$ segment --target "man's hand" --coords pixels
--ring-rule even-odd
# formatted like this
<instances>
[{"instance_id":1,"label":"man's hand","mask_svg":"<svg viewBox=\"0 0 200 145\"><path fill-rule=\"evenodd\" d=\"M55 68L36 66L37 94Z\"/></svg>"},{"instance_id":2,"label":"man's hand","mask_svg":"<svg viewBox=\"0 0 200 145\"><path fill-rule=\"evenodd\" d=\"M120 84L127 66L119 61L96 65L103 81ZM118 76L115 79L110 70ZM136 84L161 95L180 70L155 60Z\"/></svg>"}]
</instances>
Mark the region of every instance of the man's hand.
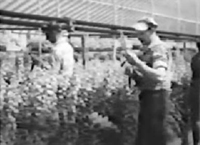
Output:
<instances>
[{"instance_id":1,"label":"man's hand","mask_svg":"<svg viewBox=\"0 0 200 145\"><path fill-rule=\"evenodd\" d=\"M127 50L125 56L127 60L130 64L134 65L139 61L140 61L138 57L133 51Z\"/></svg>"},{"instance_id":2,"label":"man's hand","mask_svg":"<svg viewBox=\"0 0 200 145\"><path fill-rule=\"evenodd\" d=\"M125 70L125 76L126 74L129 78L130 79L135 81L135 85L138 86L140 86L141 82L142 78L143 80L143 76L137 69L137 67L133 66L131 67L126 67Z\"/></svg>"},{"instance_id":3,"label":"man's hand","mask_svg":"<svg viewBox=\"0 0 200 145\"><path fill-rule=\"evenodd\" d=\"M137 67L135 66L131 66L133 67L126 67L125 70L125 75L129 76L133 78L135 78L135 76L142 78L143 76L139 71Z\"/></svg>"}]
</instances>

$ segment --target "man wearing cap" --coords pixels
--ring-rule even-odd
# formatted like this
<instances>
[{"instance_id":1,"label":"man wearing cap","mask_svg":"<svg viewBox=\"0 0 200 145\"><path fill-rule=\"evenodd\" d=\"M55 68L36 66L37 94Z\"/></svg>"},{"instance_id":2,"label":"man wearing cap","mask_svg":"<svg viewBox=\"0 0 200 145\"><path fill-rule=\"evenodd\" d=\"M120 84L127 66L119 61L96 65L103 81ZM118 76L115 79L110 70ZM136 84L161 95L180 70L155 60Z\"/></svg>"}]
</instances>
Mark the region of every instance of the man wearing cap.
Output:
<instances>
[{"instance_id":1,"label":"man wearing cap","mask_svg":"<svg viewBox=\"0 0 200 145\"><path fill-rule=\"evenodd\" d=\"M72 77L74 66L74 52L73 48L69 43L67 40L66 36L64 36L64 33L63 28L67 26L59 24L58 24L55 22L53 22L43 28L44 34L45 32L46 37L53 45L53 49L55 56L56 62L55 66L57 71L58 70L61 73L70 77L71 75Z\"/></svg>"},{"instance_id":2,"label":"man wearing cap","mask_svg":"<svg viewBox=\"0 0 200 145\"><path fill-rule=\"evenodd\" d=\"M191 112L191 122L193 134L193 141L194 145L200 145L200 42L197 42L198 53L192 58L191 66L192 72L192 78L190 90L189 101L190 99L189 104Z\"/></svg>"},{"instance_id":3,"label":"man wearing cap","mask_svg":"<svg viewBox=\"0 0 200 145\"><path fill-rule=\"evenodd\" d=\"M163 42L159 38L156 33L156 29L158 26L156 22L151 18L143 18L136 23L133 27L136 31L137 37L141 42L143 46L142 50L144 54L142 58L138 58L136 54L130 51L126 51L126 58L129 63L133 65L134 69L136 70L134 75L137 74L140 81L138 87L140 88L141 92L139 96L140 104L140 109L138 121L138 132L136 140L136 145L167 145L167 138L170 137L166 135L167 131L166 124L166 119L168 112L168 104L169 98L171 91L171 75L170 64L172 59L170 54L168 50L168 46Z\"/></svg>"}]
</instances>

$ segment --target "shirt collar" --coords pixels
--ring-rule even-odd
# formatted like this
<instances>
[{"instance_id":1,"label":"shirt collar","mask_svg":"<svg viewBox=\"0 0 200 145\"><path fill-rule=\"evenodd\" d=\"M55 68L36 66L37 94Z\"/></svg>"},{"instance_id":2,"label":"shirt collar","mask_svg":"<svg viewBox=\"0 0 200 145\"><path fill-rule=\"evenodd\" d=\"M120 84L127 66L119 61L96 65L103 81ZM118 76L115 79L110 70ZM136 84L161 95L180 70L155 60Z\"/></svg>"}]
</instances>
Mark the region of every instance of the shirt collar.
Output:
<instances>
[{"instance_id":1,"label":"shirt collar","mask_svg":"<svg viewBox=\"0 0 200 145\"><path fill-rule=\"evenodd\" d=\"M56 45L63 43L64 43L68 40L64 37L60 37L55 44Z\"/></svg>"},{"instance_id":2,"label":"shirt collar","mask_svg":"<svg viewBox=\"0 0 200 145\"><path fill-rule=\"evenodd\" d=\"M160 44L163 43L157 35L149 45L143 45L143 50L141 50L145 53L148 53L149 51L153 51L152 50L155 46Z\"/></svg>"},{"instance_id":3,"label":"shirt collar","mask_svg":"<svg viewBox=\"0 0 200 145\"><path fill-rule=\"evenodd\" d=\"M156 36L153 40L148 46L148 48L151 48L157 45L162 43L162 42L158 36Z\"/></svg>"}]
</instances>

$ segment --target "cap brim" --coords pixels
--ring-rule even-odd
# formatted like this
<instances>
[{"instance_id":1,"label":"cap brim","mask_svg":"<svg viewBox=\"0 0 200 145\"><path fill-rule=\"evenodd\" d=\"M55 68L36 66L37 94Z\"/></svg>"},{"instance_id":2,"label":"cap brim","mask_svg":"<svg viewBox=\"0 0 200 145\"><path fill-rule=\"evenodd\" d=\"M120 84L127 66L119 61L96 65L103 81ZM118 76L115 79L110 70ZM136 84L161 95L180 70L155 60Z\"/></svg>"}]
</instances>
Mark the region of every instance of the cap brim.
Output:
<instances>
[{"instance_id":1,"label":"cap brim","mask_svg":"<svg viewBox=\"0 0 200 145\"><path fill-rule=\"evenodd\" d=\"M133 28L137 31L144 31L148 30L148 25L147 24L142 22L139 22L135 24L131 27Z\"/></svg>"}]
</instances>

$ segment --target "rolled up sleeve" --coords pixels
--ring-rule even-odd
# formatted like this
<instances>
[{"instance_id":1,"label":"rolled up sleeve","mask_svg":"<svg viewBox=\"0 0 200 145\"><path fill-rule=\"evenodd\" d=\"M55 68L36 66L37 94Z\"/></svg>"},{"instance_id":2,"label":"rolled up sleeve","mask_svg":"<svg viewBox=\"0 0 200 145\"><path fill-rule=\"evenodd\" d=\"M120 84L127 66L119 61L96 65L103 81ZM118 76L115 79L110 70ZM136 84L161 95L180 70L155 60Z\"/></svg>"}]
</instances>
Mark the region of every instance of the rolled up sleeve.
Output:
<instances>
[{"instance_id":1,"label":"rolled up sleeve","mask_svg":"<svg viewBox=\"0 0 200 145\"><path fill-rule=\"evenodd\" d=\"M162 46L155 46L157 47L153 48L153 54L152 58L153 64L152 62L153 66L154 69L163 68L167 69L168 67L168 61L167 50Z\"/></svg>"}]
</instances>

